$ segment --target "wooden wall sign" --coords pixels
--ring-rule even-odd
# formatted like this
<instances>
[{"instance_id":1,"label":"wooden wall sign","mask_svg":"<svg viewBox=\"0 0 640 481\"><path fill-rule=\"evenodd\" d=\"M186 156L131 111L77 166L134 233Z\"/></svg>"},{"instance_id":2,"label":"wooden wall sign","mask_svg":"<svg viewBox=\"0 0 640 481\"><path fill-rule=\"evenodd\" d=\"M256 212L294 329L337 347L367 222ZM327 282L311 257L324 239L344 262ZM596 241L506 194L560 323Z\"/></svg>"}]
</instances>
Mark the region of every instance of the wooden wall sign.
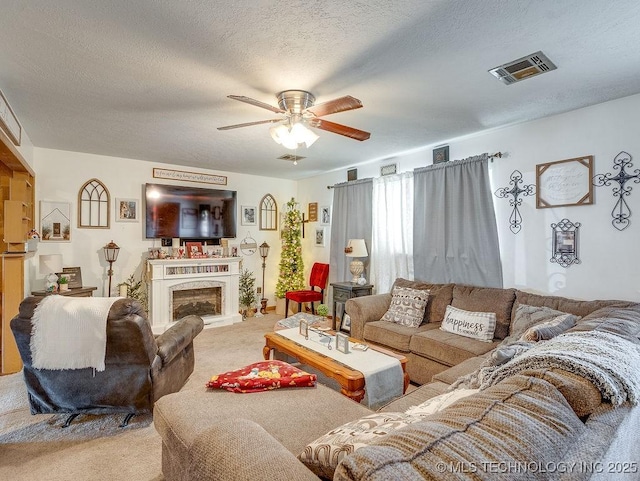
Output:
<instances>
[{"instance_id":1,"label":"wooden wall sign","mask_svg":"<svg viewBox=\"0 0 640 481\"><path fill-rule=\"evenodd\" d=\"M564 206L576 206L594 204L592 179L593 175L593 156L585 156L583 157L563 160L536 165L536 174L537 185L536 194L536 208L548 208Z\"/></svg>"},{"instance_id":2,"label":"wooden wall sign","mask_svg":"<svg viewBox=\"0 0 640 481\"><path fill-rule=\"evenodd\" d=\"M316 222L318 219L318 206L317 202L313 202L315 203L309 203L308 206L308 220L311 222Z\"/></svg>"}]
</instances>

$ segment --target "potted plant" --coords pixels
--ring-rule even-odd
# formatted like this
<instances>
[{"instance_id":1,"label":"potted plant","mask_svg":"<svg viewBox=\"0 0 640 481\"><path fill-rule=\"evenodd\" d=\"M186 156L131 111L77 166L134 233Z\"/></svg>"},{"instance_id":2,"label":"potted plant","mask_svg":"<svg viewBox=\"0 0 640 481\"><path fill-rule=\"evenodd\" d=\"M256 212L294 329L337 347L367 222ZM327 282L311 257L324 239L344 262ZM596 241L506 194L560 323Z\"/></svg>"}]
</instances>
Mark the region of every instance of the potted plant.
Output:
<instances>
[{"instance_id":1,"label":"potted plant","mask_svg":"<svg viewBox=\"0 0 640 481\"><path fill-rule=\"evenodd\" d=\"M326 318L328 316L329 310L328 306L324 304L319 304L316 309L316 311L317 315L321 316L324 318Z\"/></svg>"},{"instance_id":2,"label":"potted plant","mask_svg":"<svg viewBox=\"0 0 640 481\"><path fill-rule=\"evenodd\" d=\"M65 291L69 289L69 280L67 277L63 276L61 276L58 281L59 289L61 291Z\"/></svg>"},{"instance_id":3,"label":"potted plant","mask_svg":"<svg viewBox=\"0 0 640 481\"><path fill-rule=\"evenodd\" d=\"M255 284L256 280L254 274L246 268L242 270L239 279L239 302L241 309L243 320L247 317L252 317L254 313L253 307L254 309L256 295L255 290Z\"/></svg>"}]
</instances>

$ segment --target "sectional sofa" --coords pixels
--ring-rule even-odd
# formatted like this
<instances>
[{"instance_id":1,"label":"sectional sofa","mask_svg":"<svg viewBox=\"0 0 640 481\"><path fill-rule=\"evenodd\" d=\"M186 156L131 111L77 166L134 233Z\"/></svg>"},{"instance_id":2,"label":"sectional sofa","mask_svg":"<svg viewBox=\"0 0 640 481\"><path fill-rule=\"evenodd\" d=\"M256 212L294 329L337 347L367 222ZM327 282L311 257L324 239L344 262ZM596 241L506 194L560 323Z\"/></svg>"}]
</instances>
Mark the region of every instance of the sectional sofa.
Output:
<instances>
[{"instance_id":1,"label":"sectional sofa","mask_svg":"<svg viewBox=\"0 0 640 481\"><path fill-rule=\"evenodd\" d=\"M223 391L169 394L156 402L154 424L162 438L163 473L167 480L310 479L358 480L467 479L603 480L640 478L640 447L635 438L640 426L640 304L623 301L580 301L559 297L537 295L514 289L494 289L448 284L428 284L398 279L396 286L430 291L423 321L418 327L407 327L380 320L391 304L391 293L349 300L345 308L351 317L352 335L407 354L412 380L423 385L374 412L326 387L285 389L241 396ZM479 341L439 329L448 305L473 312L494 312L496 324L493 340ZM522 342L522 312L536 310L558 311L575 325L562 334L543 343ZM572 359L571 350L583 363L577 363L577 374L563 364L545 363L546 355ZM569 346L576 342L595 343L594 352ZM529 315L527 333L538 328ZM603 362L591 365L591 357Z\"/></svg>"}]
</instances>

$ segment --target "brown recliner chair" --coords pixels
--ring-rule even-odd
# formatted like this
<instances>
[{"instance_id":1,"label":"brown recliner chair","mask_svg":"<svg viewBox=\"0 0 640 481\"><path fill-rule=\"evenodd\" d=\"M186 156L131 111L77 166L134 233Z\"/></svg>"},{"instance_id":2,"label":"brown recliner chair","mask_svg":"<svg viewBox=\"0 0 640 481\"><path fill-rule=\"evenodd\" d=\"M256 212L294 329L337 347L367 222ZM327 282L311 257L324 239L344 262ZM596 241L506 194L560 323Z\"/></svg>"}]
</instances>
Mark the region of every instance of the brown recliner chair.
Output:
<instances>
[{"instance_id":1,"label":"brown recliner chair","mask_svg":"<svg viewBox=\"0 0 640 481\"><path fill-rule=\"evenodd\" d=\"M125 427L133 415L152 411L155 401L164 395L177 391L184 385L194 368L193 338L203 330L203 320L197 316L186 316L155 339L143 308L138 301L128 298L116 300L110 309L107 321L107 336L105 370L96 372L92 368L59 370L37 369L33 367L30 345L34 309L42 298L28 297L21 302L18 315L12 319L10 324L24 365L23 373L27 388L31 413L70 413L64 428L79 414L103 414L122 413L126 415L121 425Z\"/></svg>"}]
</instances>

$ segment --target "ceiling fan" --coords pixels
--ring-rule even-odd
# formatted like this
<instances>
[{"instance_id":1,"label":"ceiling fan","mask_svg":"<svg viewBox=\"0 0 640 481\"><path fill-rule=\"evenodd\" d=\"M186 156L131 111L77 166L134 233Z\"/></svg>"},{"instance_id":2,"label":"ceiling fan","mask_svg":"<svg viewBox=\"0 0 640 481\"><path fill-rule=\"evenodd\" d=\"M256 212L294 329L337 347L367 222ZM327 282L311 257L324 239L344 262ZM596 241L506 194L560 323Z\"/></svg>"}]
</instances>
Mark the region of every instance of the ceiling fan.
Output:
<instances>
[{"instance_id":1,"label":"ceiling fan","mask_svg":"<svg viewBox=\"0 0 640 481\"><path fill-rule=\"evenodd\" d=\"M298 148L298 144L304 143L308 147L319 137L304 125L334 133L361 141L369 139L371 133L325 120L320 118L327 115L359 108L363 106L359 99L349 96L344 96L330 101L315 105L315 97L309 92L302 90L286 90L277 94L278 107L244 96L228 95L229 98L260 107L285 116L284 118L278 118L219 127L218 130L226 130L268 123L280 123L270 128L271 137L278 143L290 149Z\"/></svg>"}]
</instances>

